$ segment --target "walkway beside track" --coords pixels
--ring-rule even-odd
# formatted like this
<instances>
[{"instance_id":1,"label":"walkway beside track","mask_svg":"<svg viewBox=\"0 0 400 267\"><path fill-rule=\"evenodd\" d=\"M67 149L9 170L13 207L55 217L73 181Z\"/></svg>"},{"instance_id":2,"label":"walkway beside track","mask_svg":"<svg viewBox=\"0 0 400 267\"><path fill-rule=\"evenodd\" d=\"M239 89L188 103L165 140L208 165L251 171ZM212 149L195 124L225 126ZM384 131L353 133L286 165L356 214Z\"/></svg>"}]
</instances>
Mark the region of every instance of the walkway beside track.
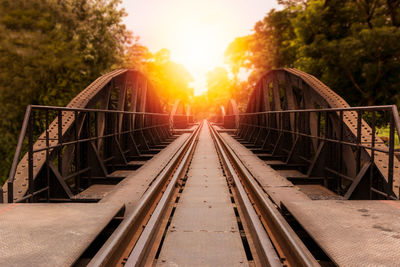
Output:
<instances>
[{"instance_id":1,"label":"walkway beside track","mask_svg":"<svg viewBox=\"0 0 400 267\"><path fill-rule=\"evenodd\" d=\"M211 262L216 266L247 266L248 263L241 239L236 217L231 201L226 179L223 173L215 147L207 123L204 123L199 136L199 140L187 174L188 178L180 198L164 241L158 261L158 265L179 266L197 266L207 264Z\"/></svg>"}]
</instances>

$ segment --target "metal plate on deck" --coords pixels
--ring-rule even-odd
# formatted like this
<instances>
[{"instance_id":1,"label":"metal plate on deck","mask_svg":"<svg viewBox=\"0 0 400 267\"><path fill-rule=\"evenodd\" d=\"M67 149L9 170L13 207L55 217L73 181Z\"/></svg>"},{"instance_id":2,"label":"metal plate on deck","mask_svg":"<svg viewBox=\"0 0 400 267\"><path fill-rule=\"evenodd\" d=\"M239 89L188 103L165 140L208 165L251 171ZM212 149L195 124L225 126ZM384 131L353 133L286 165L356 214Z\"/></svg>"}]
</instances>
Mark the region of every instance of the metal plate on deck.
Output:
<instances>
[{"instance_id":1,"label":"metal plate on deck","mask_svg":"<svg viewBox=\"0 0 400 267\"><path fill-rule=\"evenodd\" d=\"M400 202L396 201L375 201L363 200L357 201L322 200L318 201L296 202L285 204L288 210L334 262L341 266L399 266L400 244Z\"/></svg>"},{"instance_id":2,"label":"metal plate on deck","mask_svg":"<svg viewBox=\"0 0 400 267\"><path fill-rule=\"evenodd\" d=\"M163 250L160 255L157 264L163 266L248 266L247 260L244 252L242 243L237 241L238 237L238 233L220 232L208 232L204 231L200 232L173 232L169 231L168 234L170 238L166 240L163 247L167 247L168 249ZM240 255L237 251L243 251Z\"/></svg>"},{"instance_id":3,"label":"metal plate on deck","mask_svg":"<svg viewBox=\"0 0 400 267\"><path fill-rule=\"evenodd\" d=\"M137 171L133 170L117 170L108 175L112 177L122 177L124 178L133 174Z\"/></svg>"},{"instance_id":4,"label":"metal plate on deck","mask_svg":"<svg viewBox=\"0 0 400 267\"><path fill-rule=\"evenodd\" d=\"M115 188L115 185L95 184L93 185L92 185L88 188L78 194L74 196L74 199L87 200L100 200Z\"/></svg>"},{"instance_id":5,"label":"metal plate on deck","mask_svg":"<svg viewBox=\"0 0 400 267\"><path fill-rule=\"evenodd\" d=\"M280 206L288 202L299 201L311 201L304 193L300 191L298 187L294 186L288 187L284 187L277 186L275 187L263 187L263 188L268 195L273 201L276 205Z\"/></svg>"},{"instance_id":6,"label":"metal plate on deck","mask_svg":"<svg viewBox=\"0 0 400 267\"><path fill-rule=\"evenodd\" d=\"M310 199L315 200L344 200L344 197L337 194L325 187L321 185L315 184L308 184L306 185L296 185L300 190L302 192L307 195Z\"/></svg>"},{"instance_id":7,"label":"metal plate on deck","mask_svg":"<svg viewBox=\"0 0 400 267\"><path fill-rule=\"evenodd\" d=\"M191 190L183 191L183 194L179 202L179 205L183 205L183 203L215 203L213 204L223 203L227 205L232 205L228 192L221 191L221 186L227 187L226 181L225 184L214 182L206 182L198 185L191 186ZM190 193L190 197L185 197L185 196Z\"/></svg>"},{"instance_id":8,"label":"metal plate on deck","mask_svg":"<svg viewBox=\"0 0 400 267\"><path fill-rule=\"evenodd\" d=\"M75 203L51 204L47 203L45 204L4 204L0 205L0 266L68 266L73 264L122 207L113 205L94 203Z\"/></svg>"},{"instance_id":9,"label":"metal plate on deck","mask_svg":"<svg viewBox=\"0 0 400 267\"><path fill-rule=\"evenodd\" d=\"M306 177L308 176L304 174L297 170L276 170L279 174L285 177Z\"/></svg>"},{"instance_id":10,"label":"metal plate on deck","mask_svg":"<svg viewBox=\"0 0 400 267\"><path fill-rule=\"evenodd\" d=\"M176 218L171 226L171 229L184 232L188 231L191 232L203 231L210 232L238 232L238 228L236 219L231 206L221 203L215 204L207 203L202 204L190 204L182 205L173 217Z\"/></svg>"}]
</instances>

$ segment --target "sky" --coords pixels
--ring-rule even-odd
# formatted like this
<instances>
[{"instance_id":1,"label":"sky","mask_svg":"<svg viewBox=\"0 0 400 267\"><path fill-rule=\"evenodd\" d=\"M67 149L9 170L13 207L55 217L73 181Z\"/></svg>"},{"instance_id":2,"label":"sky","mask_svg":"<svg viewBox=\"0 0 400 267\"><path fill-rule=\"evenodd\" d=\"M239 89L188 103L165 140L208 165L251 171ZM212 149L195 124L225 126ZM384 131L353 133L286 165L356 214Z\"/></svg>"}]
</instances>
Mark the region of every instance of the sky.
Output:
<instances>
[{"instance_id":1,"label":"sky","mask_svg":"<svg viewBox=\"0 0 400 267\"><path fill-rule=\"evenodd\" d=\"M218 66L224 66L224 52L230 43L237 37L247 35L251 33L255 23L260 20L273 8L278 8L277 0L123 0L121 7L125 8L128 16L124 18L124 23L135 35L140 37L140 43L148 47L152 53L164 48L170 49L171 59L176 62L184 65L193 77L195 81L190 85L195 89L195 94L199 95L207 90L205 74Z\"/></svg>"}]
</instances>

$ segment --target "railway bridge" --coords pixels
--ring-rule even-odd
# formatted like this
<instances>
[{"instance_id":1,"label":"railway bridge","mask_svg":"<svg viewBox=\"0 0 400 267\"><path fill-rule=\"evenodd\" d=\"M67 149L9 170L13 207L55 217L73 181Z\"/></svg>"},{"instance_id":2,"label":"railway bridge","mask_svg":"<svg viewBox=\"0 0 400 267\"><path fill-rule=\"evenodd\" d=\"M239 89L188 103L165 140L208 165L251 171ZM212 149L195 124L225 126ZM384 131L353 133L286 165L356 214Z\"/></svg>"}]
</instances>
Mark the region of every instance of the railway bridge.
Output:
<instances>
[{"instance_id":1,"label":"railway bridge","mask_svg":"<svg viewBox=\"0 0 400 267\"><path fill-rule=\"evenodd\" d=\"M9 177L0 194L0 266L239 266L396 266L400 252L400 206L399 202L400 164L395 147L400 131L400 122L397 107L393 105L381 106L351 107L342 98L313 76L295 69L277 69L264 74L253 90L245 112L240 112L233 99L212 120L196 121L188 106L178 100L170 113L165 113L157 96L157 91L142 73L134 70L119 69L100 77L80 93L65 107L31 105L27 108ZM388 128L389 136L381 139L376 133L382 125Z\"/></svg>"}]
</instances>

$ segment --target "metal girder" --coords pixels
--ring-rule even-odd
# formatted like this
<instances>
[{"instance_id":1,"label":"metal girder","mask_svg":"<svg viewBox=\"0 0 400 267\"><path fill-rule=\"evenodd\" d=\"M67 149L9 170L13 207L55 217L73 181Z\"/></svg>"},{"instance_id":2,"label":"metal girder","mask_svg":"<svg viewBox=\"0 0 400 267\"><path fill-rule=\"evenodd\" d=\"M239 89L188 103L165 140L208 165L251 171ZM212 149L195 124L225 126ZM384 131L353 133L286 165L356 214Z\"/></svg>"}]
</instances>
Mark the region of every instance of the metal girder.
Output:
<instances>
[{"instance_id":1,"label":"metal girder","mask_svg":"<svg viewBox=\"0 0 400 267\"><path fill-rule=\"evenodd\" d=\"M235 100L234 99L230 99L230 100L228 103L225 114L223 119L224 127L227 128L238 128L239 124L239 111Z\"/></svg>"},{"instance_id":2,"label":"metal girder","mask_svg":"<svg viewBox=\"0 0 400 267\"><path fill-rule=\"evenodd\" d=\"M391 106L351 108L345 100L313 76L295 69L285 68L271 71L263 75L255 86L248 103L245 114L231 112L229 103L224 121L232 121L232 118L240 118L237 134L239 138L273 155L284 156L287 164L306 164L305 174L333 178L336 184L329 184L330 189L351 199L361 184L370 188L363 193L357 192L357 198L398 198L400 182L400 163L394 155L394 145L395 131L400 131L400 125L396 106ZM376 117L378 113L389 114L390 138L387 144L375 134L376 128ZM370 127L364 119L364 115L375 117ZM366 172L361 176L361 171ZM231 123L229 128L235 125Z\"/></svg>"},{"instance_id":3,"label":"metal girder","mask_svg":"<svg viewBox=\"0 0 400 267\"><path fill-rule=\"evenodd\" d=\"M185 104L184 102L179 99L177 100L176 100L172 108L170 115L170 121L171 125L175 128L185 128L187 127L189 123L193 123L193 117L191 113L191 109L189 105Z\"/></svg>"},{"instance_id":4,"label":"metal girder","mask_svg":"<svg viewBox=\"0 0 400 267\"><path fill-rule=\"evenodd\" d=\"M106 177L115 164L128 165L129 157L137 156L150 150L150 145L156 145L170 136L170 128L168 120L168 114L164 113L160 102L151 83L144 75L137 71L128 69L120 69L101 76L80 93L64 108L54 107L32 106L28 107L13 164L8 181L3 188L4 198L11 202L15 202L25 198L34 201L40 198L39 194L33 195L34 191L48 182L50 173L63 183L61 185L65 192L59 195L71 197L74 192L78 192L88 186L88 181L97 176ZM28 139L28 152L19 161L25 139ZM84 184L80 178L85 178ZM55 193L50 195L57 197ZM40 135L35 134L42 131ZM52 190L50 185L48 191Z\"/></svg>"}]
</instances>

